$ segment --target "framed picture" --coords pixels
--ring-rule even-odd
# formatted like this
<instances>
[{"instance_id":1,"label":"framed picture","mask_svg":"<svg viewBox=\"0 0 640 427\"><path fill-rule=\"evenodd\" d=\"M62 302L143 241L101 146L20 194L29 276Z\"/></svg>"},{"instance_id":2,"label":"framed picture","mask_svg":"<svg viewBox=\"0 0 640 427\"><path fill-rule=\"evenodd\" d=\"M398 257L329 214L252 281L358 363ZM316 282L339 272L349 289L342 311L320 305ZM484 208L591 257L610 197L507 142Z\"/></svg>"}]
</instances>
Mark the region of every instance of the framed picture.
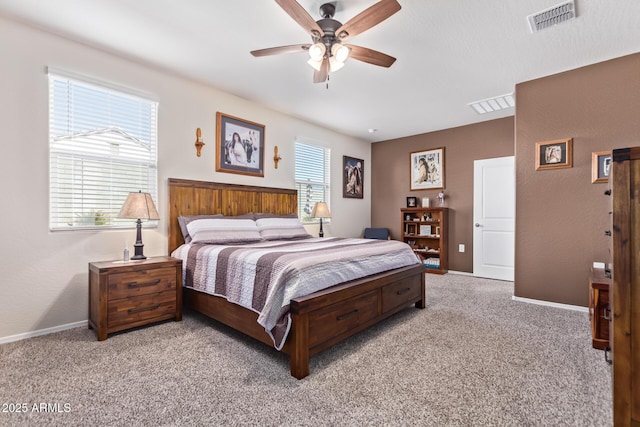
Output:
<instances>
[{"instance_id":1,"label":"framed picture","mask_svg":"<svg viewBox=\"0 0 640 427\"><path fill-rule=\"evenodd\" d=\"M406 201L407 208L413 208L418 207L417 204L417 197L408 197L407 196Z\"/></svg>"},{"instance_id":2,"label":"framed picture","mask_svg":"<svg viewBox=\"0 0 640 427\"><path fill-rule=\"evenodd\" d=\"M355 198L362 199L364 191L364 160L347 156L343 156L343 198Z\"/></svg>"},{"instance_id":3,"label":"framed picture","mask_svg":"<svg viewBox=\"0 0 640 427\"><path fill-rule=\"evenodd\" d=\"M440 189L445 187L445 167L444 148L437 148L424 151L414 152L410 153L410 190Z\"/></svg>"},{"instance_id":4,"label":"framed picture","mask_svg":"<svg viewBox=\"0 0 640 427\"><path fill-rule=\"evenodd\" d=\"M602 151L598 152L592 152L592 183L605 183L608 181L609 173L610 168L612 159L612 155L611 151Z\"/></svg>"},{"instance_id":5,"label":"framed picture","mask_svg":"<svg viewBox=\"0 0 640 427\"><path fill-rule=\"evenodd\" d=\"M252 122L218 112L216 112L216 145L217 149L216 158L216 171L264 177L265 126L257 123Z\"/></svg>"},{"instance_id":6,"label":"framed picture","mask_svg":"<svg viewBox=\"0 0 640 427\"><path fill-rule=\"evenodd\" d=\"M542 170L562 168L572 168L572 138L540 142L536 143L536 166L535 170Z\"/></svg>"}]
</instances>

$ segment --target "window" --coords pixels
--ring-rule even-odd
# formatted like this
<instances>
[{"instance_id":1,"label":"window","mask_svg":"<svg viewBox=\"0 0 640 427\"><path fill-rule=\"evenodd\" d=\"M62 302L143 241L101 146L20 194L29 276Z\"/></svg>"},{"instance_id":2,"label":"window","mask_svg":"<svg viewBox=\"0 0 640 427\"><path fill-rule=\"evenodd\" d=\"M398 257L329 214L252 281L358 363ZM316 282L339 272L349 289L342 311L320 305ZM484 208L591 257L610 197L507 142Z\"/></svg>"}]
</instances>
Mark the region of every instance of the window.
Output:
<instances>
[{"instance_id":1,"label":"window","mask_svg":"<svg viewBox=\"0 0 640 427\"><path fill-rule=\"evenodd\" d=\"M62 230L135 226L132 221L116 218L129 192L136 191L148 192L157 201L157 102L136 95L129 91L76 77L64 72L55 72L49 69L49 100L50 186L50 230Z\"/></svg>"},{"instance_id":2,"label":"window","mask_svg":"<svg viewBox=\"0 0 640 427\"><path fill-rule=\"evenodd\" d=\"M295 174L296 188L298 191L298 215L302 222L315 222L318 220L311 217L312 210L316 202L324 201L330 204L330 149L305 143L295 142Z\"/></svg>"}]
</instances>

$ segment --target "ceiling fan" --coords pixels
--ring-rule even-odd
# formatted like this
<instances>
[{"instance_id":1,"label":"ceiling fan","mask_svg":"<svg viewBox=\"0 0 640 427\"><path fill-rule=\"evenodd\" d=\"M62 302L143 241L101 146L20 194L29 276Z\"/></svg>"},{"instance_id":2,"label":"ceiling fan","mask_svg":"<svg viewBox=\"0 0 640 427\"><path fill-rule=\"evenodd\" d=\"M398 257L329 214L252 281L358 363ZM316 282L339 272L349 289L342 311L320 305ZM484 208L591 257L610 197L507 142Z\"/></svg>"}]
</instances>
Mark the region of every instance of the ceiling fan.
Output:
<instances>
[{"instance_id":1,"label":"ceiling fan","mask_svg":"<svg viewBox=\"0 0 640 427\"><path fill-rule=\"evenodd\" d=\"M395 0L381 0L352 18L344 24L332 18L335 12L335 2L323 4L320 8L322 19L315 21L307 11L295 0L275 0L282 9L311 35L312 43L288 45L251 51L252 56L257 57L280 54L302 52L308 52L310 57L308 62L314 69L313 82L318 83L326 81L328 77L329 71L336 71L342 67L348 57L378 66L389 67L395 62L395 58L375 50L359 46L342 43L369 29L385 20L400 10L402 6Z\"/></svg>"}]
</instances>

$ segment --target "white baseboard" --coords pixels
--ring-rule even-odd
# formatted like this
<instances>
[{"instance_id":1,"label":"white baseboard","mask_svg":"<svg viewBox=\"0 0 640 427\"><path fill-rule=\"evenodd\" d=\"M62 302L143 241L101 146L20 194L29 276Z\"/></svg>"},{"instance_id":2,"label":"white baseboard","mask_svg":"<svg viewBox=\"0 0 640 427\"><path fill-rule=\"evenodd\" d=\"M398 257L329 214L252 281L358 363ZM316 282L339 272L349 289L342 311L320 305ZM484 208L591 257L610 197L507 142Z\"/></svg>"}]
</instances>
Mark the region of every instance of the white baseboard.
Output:
<instances>
[{"instance_id":1,"label":"white baseboard","mask_svg":"<svg viewBox=\"0 0 640 427\"><path fill-rule=\"evenodd\" d=\"M53 333L75 328L82 327L88 327L88 322L87 320L81 321L57 326L28 332L4 337L0 337L0 344L18 341L34 337Z\"/></svg>"},{"instance_id":2,"label":"white baseboard","mask_svg":"<svg viewBox=\"0 0 640 427\"><path fill-rule=\"evenodd\" d=\"M473 274L468 272L464 272L451 270L448 270L448 273L451 274L458 275L469 276L473 276Z\"/></svg>"},{"instance_id":3,"label":"white baseboard","mask_svg":"<svg viewBox=\"0 0 640 427\"><path fill-rule=\"evenodd\" d=\"M527 303L547 306L564 309L588 313L590 308L586 307L573 305L559 303L540 300L526 298L520 297L512 296L512 300Z\"/></svg>"}]
</instances>

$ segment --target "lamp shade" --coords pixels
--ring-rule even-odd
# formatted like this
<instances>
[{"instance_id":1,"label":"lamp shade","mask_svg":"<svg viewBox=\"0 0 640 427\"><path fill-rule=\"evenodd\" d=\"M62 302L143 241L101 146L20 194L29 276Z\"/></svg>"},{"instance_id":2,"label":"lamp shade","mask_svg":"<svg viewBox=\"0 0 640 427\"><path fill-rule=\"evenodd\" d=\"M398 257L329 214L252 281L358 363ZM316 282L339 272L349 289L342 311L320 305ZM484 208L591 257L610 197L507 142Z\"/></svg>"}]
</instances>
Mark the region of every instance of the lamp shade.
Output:
<instances>
[{"instance_id":1,"label":"lamp shade","mask_svg":"<svg viewBox=\"0 0 640 427\"><path fill-rule=\"evenodd\" d=\"M159 216L150 193L144 193L140 192L131 192L127 197L118 215L119 218L141 219L154 220L158 220Z\"/></svg>"},{"instance_id":2,"label":"lamp shade","mask_svg":"<svg viewBox=\"0 0 640 427\"><path fill-rule=\"evenodd\" d=\"M312 217L317 218L330 218L331 214L328 208L328 206L326 202L317 202L314 207L312 211Z\"/></svg>"}]
</instances>

